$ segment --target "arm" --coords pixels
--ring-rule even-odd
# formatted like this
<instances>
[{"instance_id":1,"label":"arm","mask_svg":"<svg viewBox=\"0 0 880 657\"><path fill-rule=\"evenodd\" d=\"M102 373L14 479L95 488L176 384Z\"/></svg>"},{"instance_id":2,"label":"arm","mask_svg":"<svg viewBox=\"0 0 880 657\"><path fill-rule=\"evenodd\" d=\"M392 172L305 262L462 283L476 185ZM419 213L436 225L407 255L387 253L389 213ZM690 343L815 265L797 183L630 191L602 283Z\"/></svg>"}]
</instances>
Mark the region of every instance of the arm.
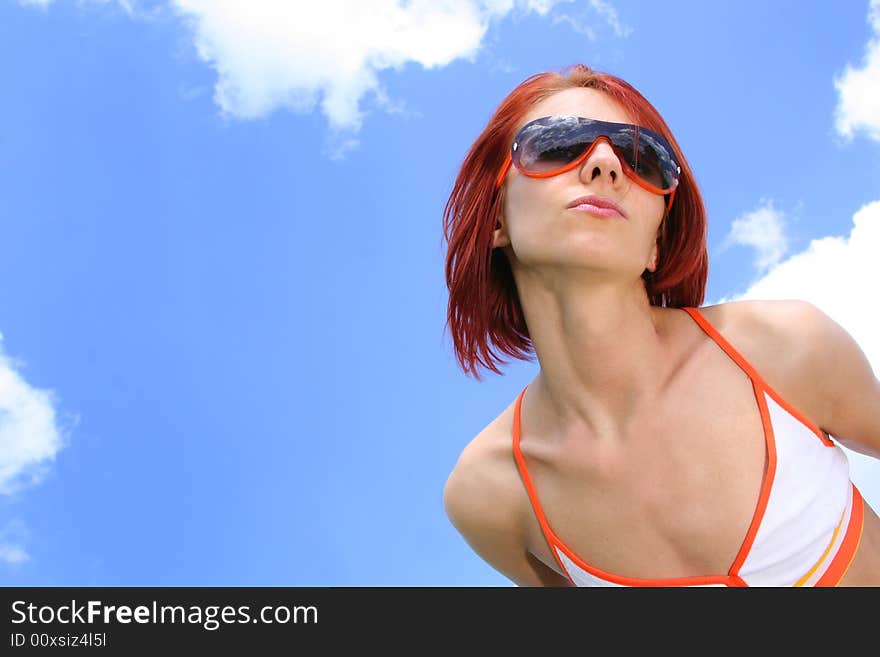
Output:
<instances>
[{"instance_id":1,"label":"arm","mask_svg":"<svg viewBox=\"0 0 880 657\"><path fill-rule=\"evenodd\" d=\"M802 310L807 347L804 362L804 374L816 377L817 384L822 387L827 403L827 410L820 426L848 448L875 458L880 458L880 385L865 354L853 338L838 324L815 306L809 305Z\"/></svg>"},{"instance_id":2,"label":"arm","mask_svg":"<svg viewBox=\"0 0 880 657\"><path fill-rule=\"evenodd\" d=\"M777 331L786 333L785 341L795 348L791 376L810 387L809 397L814 400L815 420L820 427L849 449L880 459L880 384L867 358L858 344L848 332L815 305L802 301L793 301L774 319Z\"/></svg>"},{"instance_id":3,"label":"arm","mask_svg":"<svg viewBox=\"0 0 880 657\"><path fill-rule=\"evenodd\" d=\"M479 460L466 448L446 482L443 493L444 508L450 521L474 552L493 568L510 579L516 584L523 587L572 586L568 580L542 563L527 551L523 537L524 533L509 486L502 481L502 476L481 465Z\"/></svg>"}]
</instances>

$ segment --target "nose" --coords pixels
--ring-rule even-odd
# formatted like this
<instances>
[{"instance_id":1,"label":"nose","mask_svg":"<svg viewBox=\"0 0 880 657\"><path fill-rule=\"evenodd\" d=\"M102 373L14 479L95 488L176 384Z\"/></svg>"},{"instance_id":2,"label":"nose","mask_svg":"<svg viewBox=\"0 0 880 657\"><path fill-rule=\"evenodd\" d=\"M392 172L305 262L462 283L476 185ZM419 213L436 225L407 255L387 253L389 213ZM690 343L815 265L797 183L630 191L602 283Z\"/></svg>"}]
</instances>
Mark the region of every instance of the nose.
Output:
<instances>
[{"instance_id":1,"label":"nose","mask_svg":"<svg viewBox=\"0 0 880 657\"><path fill-rule=\"evenodd\" d=\"M592 146L580 168L579 174L582 180L589 182L598 177L607 177L612 185L620 184L624 177L620 160L610 144L603 138L599 138Z\"/></svg>"}]
</instances>

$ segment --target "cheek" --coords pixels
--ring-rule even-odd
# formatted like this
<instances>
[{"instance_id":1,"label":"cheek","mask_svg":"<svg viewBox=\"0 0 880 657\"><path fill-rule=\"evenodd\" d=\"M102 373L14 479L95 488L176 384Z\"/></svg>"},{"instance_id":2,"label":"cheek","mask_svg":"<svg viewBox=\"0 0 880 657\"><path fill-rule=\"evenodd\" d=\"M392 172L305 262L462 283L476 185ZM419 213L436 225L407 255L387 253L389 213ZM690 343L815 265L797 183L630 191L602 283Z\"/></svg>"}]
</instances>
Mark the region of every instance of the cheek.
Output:
<instances>
[{"instance_id":1,"label":"cheek","mask_svg":"<svg viewBox=\"0 0 880 657\"><path fill-rule=\"evenodd\" d=\"M654 235L656 235L661 223L662 218L665 211L666 203L665 197L651 193L646 190L639 190L640 192L637 197L633 196L633 202L631 209L642 221L654 227Z\"/></svg>"},{"instance_id":2,"label":"cheek","mask_svg":"<svg viewBox=\"0 0 880 657\"><path fill-rule=\"evenodd\" d=\"M501 217L508 234L515 233L529 211L527 207L528 200L516 189L509 189L506 194L501 213Z\"/></svg>"},{"instance_id":3,"label":"cheek","mask_svg":"<svg viewBox=\"0 0 880 657\"><path fill-rule=\"evenodd\" d=\"M540 220L540 216L546 214L552 206L550 199L552 195L547 193L551 191L552 184L545 180L538 181L518 179L511 184L507 192L505 204L505 216L510 219L511 225L526 222L532 224Z\"/></svg>"}]
</instances>

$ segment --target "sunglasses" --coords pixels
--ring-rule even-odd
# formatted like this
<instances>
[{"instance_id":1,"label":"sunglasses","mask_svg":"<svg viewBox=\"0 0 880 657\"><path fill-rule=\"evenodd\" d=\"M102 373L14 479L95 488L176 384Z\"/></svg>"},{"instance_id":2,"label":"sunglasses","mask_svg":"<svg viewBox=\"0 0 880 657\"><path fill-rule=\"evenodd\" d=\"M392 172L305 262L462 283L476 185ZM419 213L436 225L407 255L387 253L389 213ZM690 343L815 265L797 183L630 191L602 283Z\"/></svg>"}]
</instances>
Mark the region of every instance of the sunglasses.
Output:
<instances>
[{"instance_id":1,"label":"sunglasses","mask_svg":"<svg viewBox=\"0 0 880 657\"><path fill-rule=\"evenodd\" d=\"M660 195L670 194L667 211L671 206L680 177L680 169L670 145L663 136L647 128L633 124L609 122L573 116L548 116L531 121L521 128L514 139L509 153L496 181L496 189L501 187L511 164L524 175L535 178L544 178L558 175L579 166L589 155L600 140L606 141L617 155L625 175L650 192Z\"/></svg>"}]
</instances>

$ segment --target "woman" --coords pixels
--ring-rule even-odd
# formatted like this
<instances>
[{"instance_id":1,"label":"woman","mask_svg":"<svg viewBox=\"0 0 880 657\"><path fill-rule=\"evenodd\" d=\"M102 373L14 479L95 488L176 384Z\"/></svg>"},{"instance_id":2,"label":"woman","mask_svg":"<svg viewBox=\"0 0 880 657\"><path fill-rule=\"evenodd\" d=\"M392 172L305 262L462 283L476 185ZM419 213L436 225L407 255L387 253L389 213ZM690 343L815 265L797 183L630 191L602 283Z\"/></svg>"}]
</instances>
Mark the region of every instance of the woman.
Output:
<instances>
[{"instance_id":1,"label":"woman","mask_svg":"<svg viewBox=\"0 0 880 657\"><path fill-rule=\"evenodd\" d=\"M541 369L511 404L464 448L443 490L448 518L479 557L520 586L616 585L631 586L880 586L880 520L851 482L846 454L828 435L850 448L880 459L880 384L855 340L815 306L800 300L742 301L702 307L708 268L705 209L692 172L660 114L637 90L619 78L576 65L561 73L544 73L527 78L503 102L467 154L444 213L449 301L448 320L459 364L478 379L480 365L499 374L493 349L522 359L533 350ZM719 148L737 137L729 131L718 131Z\"/></svg>"}]
</instances>

